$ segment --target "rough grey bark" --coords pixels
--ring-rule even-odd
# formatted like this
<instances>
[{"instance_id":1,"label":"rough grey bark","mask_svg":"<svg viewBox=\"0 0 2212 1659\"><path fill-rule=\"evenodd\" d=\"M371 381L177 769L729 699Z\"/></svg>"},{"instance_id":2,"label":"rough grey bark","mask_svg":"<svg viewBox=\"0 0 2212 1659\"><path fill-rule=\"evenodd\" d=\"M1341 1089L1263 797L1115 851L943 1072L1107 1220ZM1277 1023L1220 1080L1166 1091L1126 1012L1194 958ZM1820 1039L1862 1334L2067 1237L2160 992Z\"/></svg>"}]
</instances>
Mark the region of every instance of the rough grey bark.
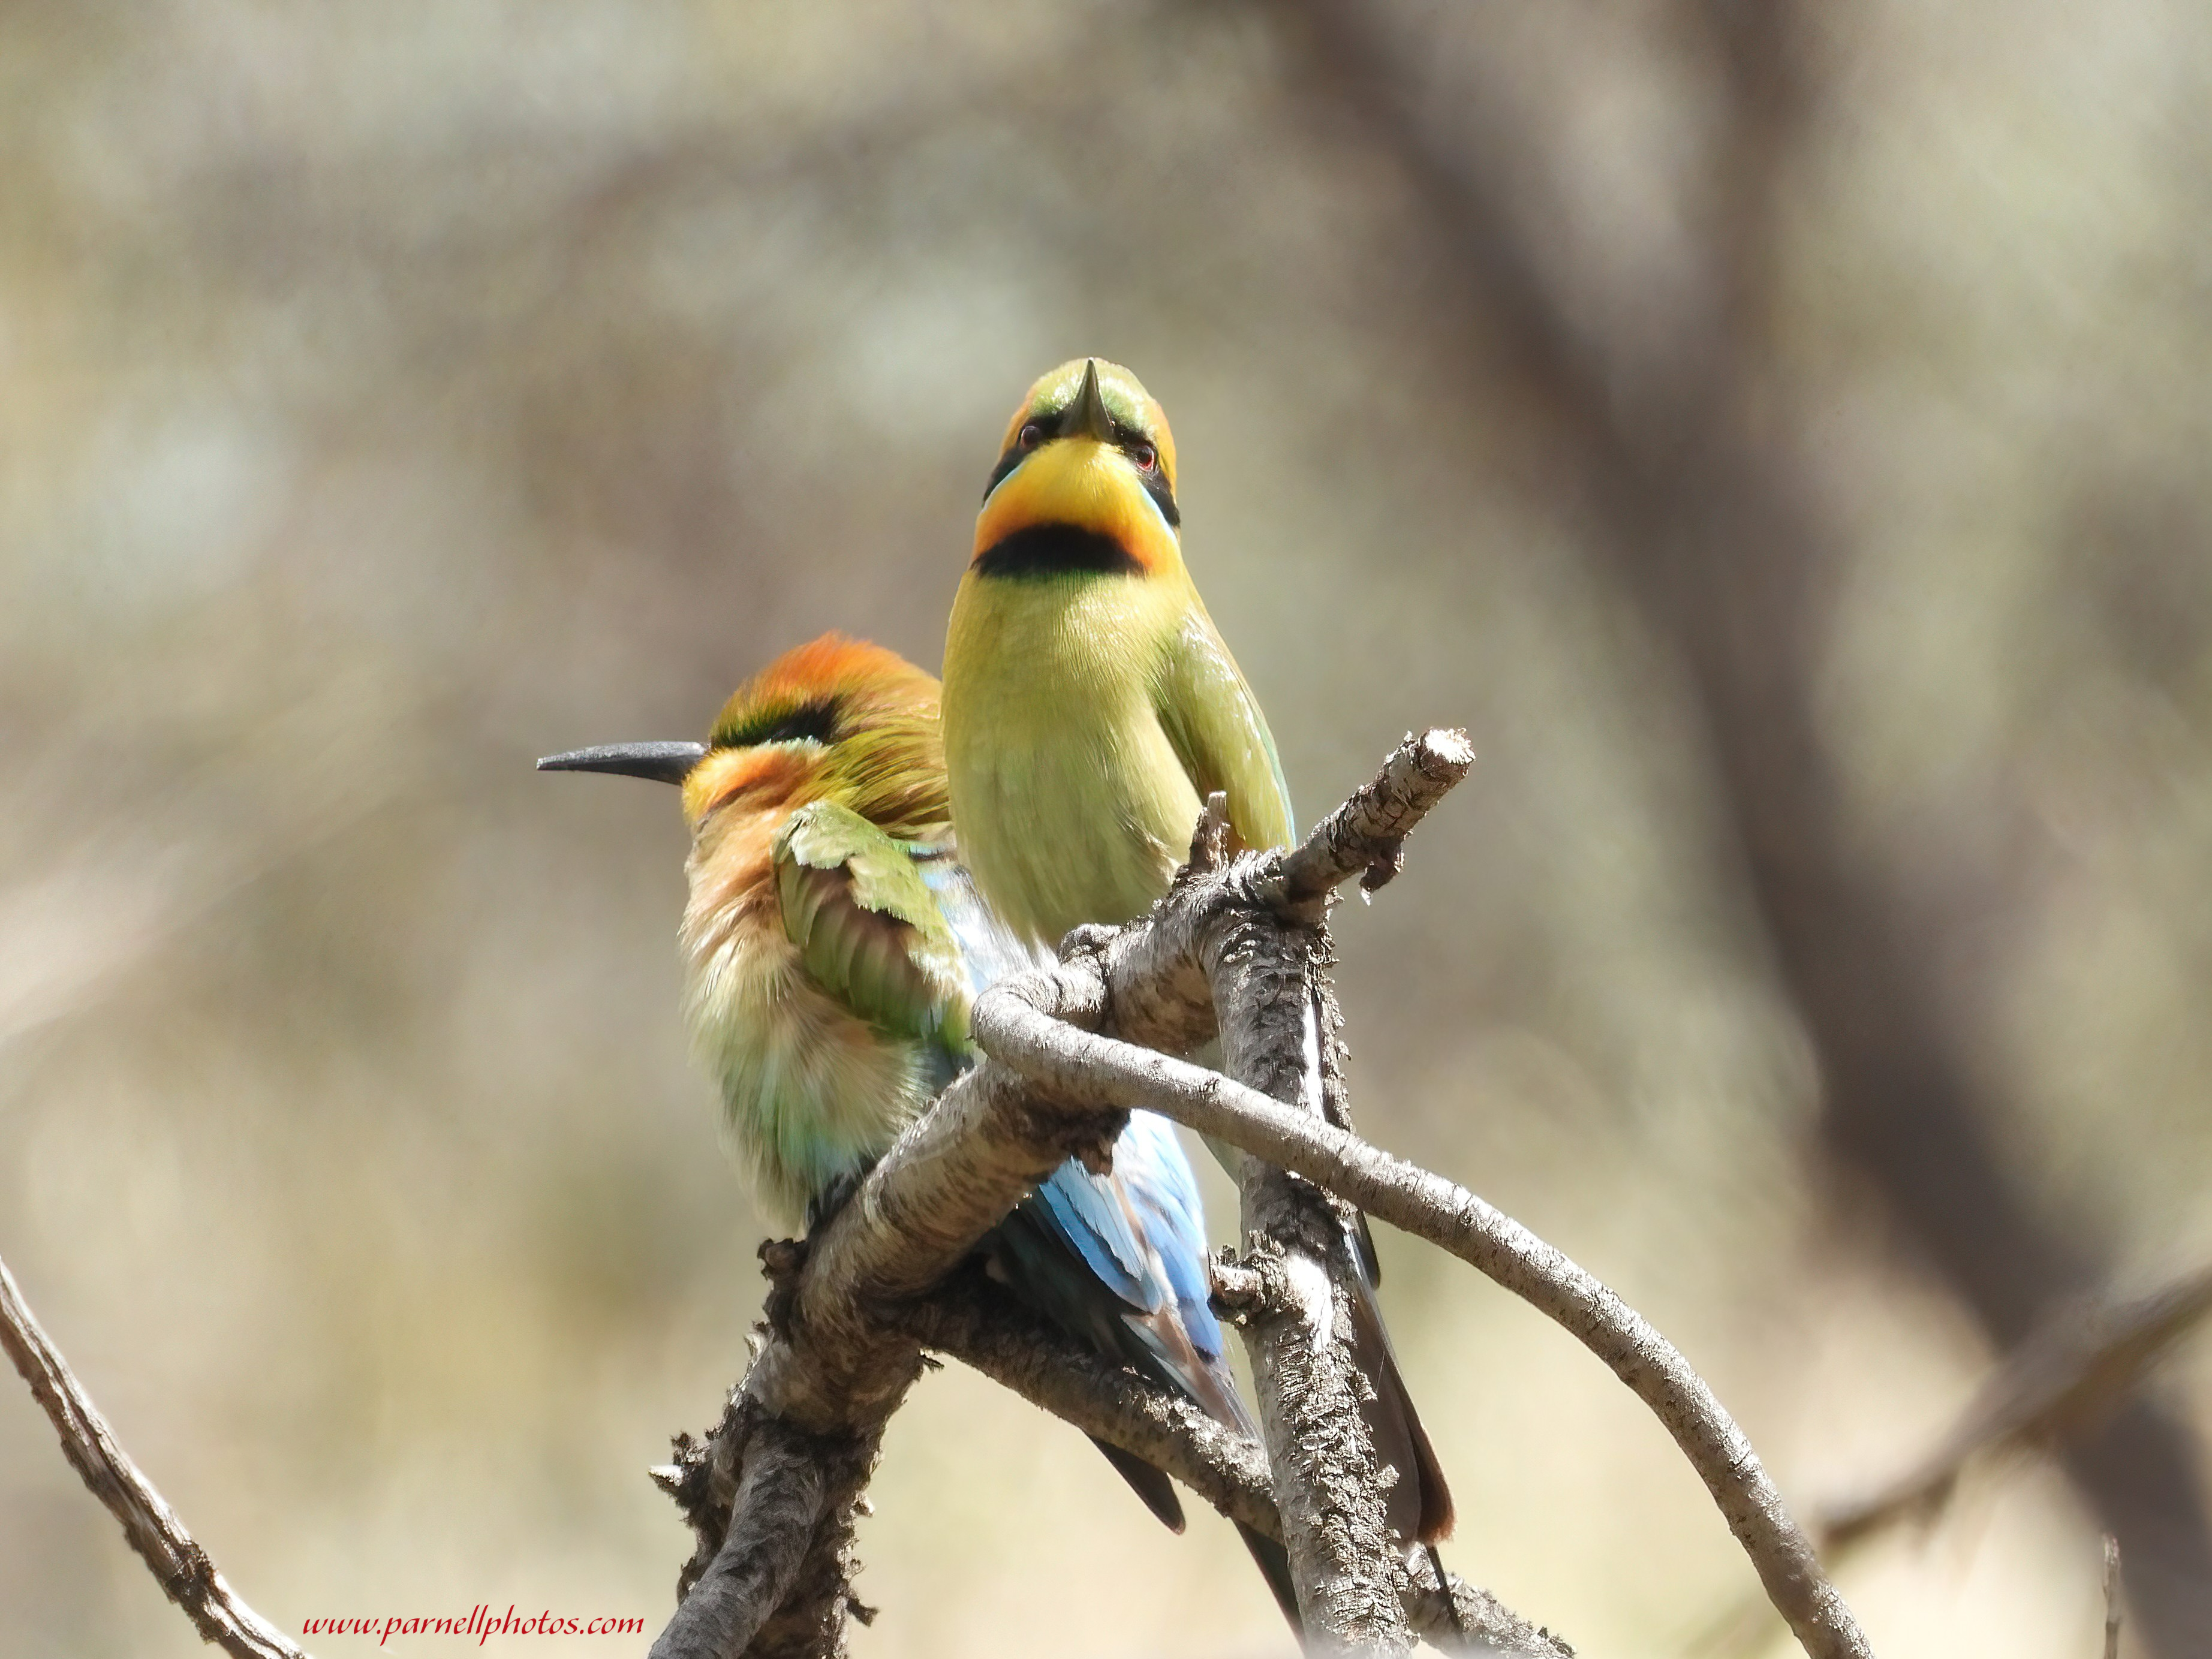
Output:
<instances>
[{"instance_id":1,"label":"rough grey bark","mask_svg":"<svg viewBox=\"0 0 2212 1659\"><path fill-rule=\"evenodd\" d=\"M715 1451L701 1461L702 1490L687 1493L680 1468L666 1485L692 1514L702 1546L681 1580L678 1611L651 1649L651 1659L716 1659L744 1653L756 1659L842 1659L848 1615L873 1616L851 1595L853 1527L857 1505L880 1448L880 1430L852 1437L807 1435L741 1395L732 1401Z\"/></svg>"},{"instance_id":2,"label":"rough grey bark","mask_svg":"<svg viewBox=\"0 0 2212 1659\"><path fill-rule=\"evenodd\" d=\"M1247 854L1221 869L1218 808L1200 822L1189 865L1143 923L1126 930L1093 930L1058 968L995 986L975 1007L974 1033L988 1055L1017 1067L1043 1096L1083 1109L1148 1108L1253 1155L1243 1170L1247 1194L1261 1194L1273 1227L1251 1263L1221 1270L1221 1295L1304 1332L1304 1351L1291 1356L1254 1345L1255 1369L1272 1359L1282 1369L1261 1374L1263 1413L1280 1501L1285 1464L1298 1470L1302 1492L1280 1505L1302 1597L1328 1639L1403 1644L1395 1593L1385 1613L1372 1571L1340 1569L1368 1548L1380 1491L1370 1445L1361 1465L1356 1393L1340 1397L1328 1364L1348 1260L1344 1215L1328 1207L1330 1194L1454 1251L1574 1332L1651 1407L1699 1473L1774 1603L1808 1653L1832 1659L1871 1650L1741 1431L1680 1355L1607 1286L1474 1194L1370 1146L1323 1118L1326 935L1309 919L1318 897L1286 917L1262 896L1285 894L1284 866L1295 857L1342 878L1374 866L1367 849L1407 830L1472 760L1457 733L1408 738L1373 787L1331 816L1297 854ZM1099 1032L1107 1025L1135 1042L1188 1039L1190 1024L1158 988L1188 983L1192 961L1209 970L1229 1064L1273 1086L1267 1091ZM1316 1390L1338 1420L1322 1425L1304 1413L1297 1390ZM1361 814L1392 813L1382 835L1358 834ZM1451 763L1424 769L1425 754Z\"/></svg>"},{"instance_id":3,"label":"rough grey bark","mask_svg":"<svg viewBox=\"0 0 2212 1659\"><path fill-rule=\"evenodd\" d=\"M1253 1369L1277 1500L1306 1627L1353 1651L1393 1654L1409 1650L1413 1638L1401 1608L1403 1568L1389 1526L1389 1487L1375 1476L1379 1456L1361 1404L1367 1387L1354 1352L1348 1218L1329 1194L1273 1163L1248 1158L1238 1170L1243 1235L1268 1256L1271 1291L1240 1309L1239 1322ZM1240 916L1220 928L1209 963L1227 1073L1295 1111L1320 1115L1322 1100L1315 991L1316 958L1327 949L1321 929Z\"/></svg>"}]
</instances>

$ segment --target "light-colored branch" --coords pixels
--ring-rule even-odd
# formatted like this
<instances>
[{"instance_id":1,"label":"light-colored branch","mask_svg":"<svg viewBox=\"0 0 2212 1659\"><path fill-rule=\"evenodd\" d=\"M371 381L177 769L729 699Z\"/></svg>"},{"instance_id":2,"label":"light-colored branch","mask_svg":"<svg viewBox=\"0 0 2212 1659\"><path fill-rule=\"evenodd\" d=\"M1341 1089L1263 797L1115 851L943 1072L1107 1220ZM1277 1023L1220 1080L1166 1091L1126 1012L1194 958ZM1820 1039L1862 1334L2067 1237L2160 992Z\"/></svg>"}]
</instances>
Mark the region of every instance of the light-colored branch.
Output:
<instances>
[{"instance_id":1,"label":"light-colored branch","mask_svg":"<svg viewBox=\"0 0 2212 1659\"><path fill-rule=\"evenodd\" d=\"M1405 836L1465 775L1474 757L1463 733L1437 730L1404 738L1376 778L1323 820L1297 849L1224 866L1229 842L1224 799L1214 796L1197 826L1188 865L1141 927L1085 941L1091 957L1122 957L1138 966L1115 977L1117 998L1103 1013L1122 1031L1166 1049L1183 1049L1207 1033L1193 1024L1192 1010L1209 1006L1229 1074L1299 1111L1326 1115L1342 1104L1326 917L1330 890L1355 874L1370 892L1398 872ZM1383 1474L1369 1409L1376 1383L1362 1371L1354 1305L1363 1294L1349 1242L1356 1218L1326 1193L1265 1160L1246 1160L1237 1170L1245 1237L1267 1242L1277 1293L1251 1302L1243 1320L1285 1543L1309 1641L1376 1653L1404 1652L1414 1640L1401 1604L1406 1577L1394 1540L1390 1480L1413 1480L1410 1468Z\"/></svg>"},{"instance_id":2,"label":"light-colored branch","mask_svg":"<svg viewBox=\"0 0 2212 1659\"><path fill-rule=\"evenodd\" d=\"M2120 1634L2123 1622L2120 1600L2121 1581L2121 1555L2118 1539L2108 1534L2102 1538L2104 1568L2102 1586L2106 1608L2104 1632L2103 1659L2118 1659Z\"/></svg>"},{"instance_id":3,"label":"light-colored branch","mask_svg":"<svg viewBox=\"0 0 2212 1659\"><path fill-rule=\"evenodd\" d=\"M1436 727L1420 734L1408 734L1388 758L1381 773L1318 824L1300 847L1284 857L1274 885L1261 891L1263 900L1286 912L1311 903L1354 874L1360 875L1362 889L1371 893L1395 877L1402 865L1402 842L1430 809L1466 775L1476 757L1464 731Z\"/></svg>"},{"instance_id":4,"label":"light-colored branch","mask_svg":"<svg viewBox=\"0 0 2212 1659\"><path fill-rule=\"evenodd\" d=\"M1831 1511L1821 1528L1824 1552L1848 1549L1906 1516L1930 1514L1942 1508L1969 1461L1985 1452L2033 1442L2057 1440L2107 1412L2174 1342L2212 1312L2212 1265L2207 1265L2133 1301L2105 1300L2062 1308L1990 1374L1954 1424L1917 1465L1874 1493Z\"/></svg>"},{"instance_id":5,"label":"light-colored branch","mask_svg":"<svg viewBox=\"0 0 2212 1659\"><path fill-rule=\"evenodd\" d=\"M1741 1431L1680 1353L1613 1292L1565 1256L1471 1193L1213 1072L1082 1030L1064 1017L1119 1002L1108 988L1117 963L1110 949L994 988L977 1003L974 1029L987 1053L1019 1068L1042 1092L1080 1108L1146 1108L1317 1183L1370 1213L1450 1250L1564 1326L1608 1364L1656 1413L1701 1477L1774 1602L1807 1651L1820 1659L1860 1659L1872 1651Z\"/></svg>"},{"instance_id":6,"label":"light-colored branch","mask_svg":"<svg viewBox=\"0 0 2212 1659\"><path fill-rule=\"evenodd\" d=\"M174 1513L115 1439L112 1431L33 1316L4 1262L0 1262L0 1341L57 1431L64 1455L91 1491L120 1522L128 1540L168 1595L185 1613L205 1641L218 1645L236 1659L307 1659L307 1656L238 1597Z\"/></svg>"}]
</instances>

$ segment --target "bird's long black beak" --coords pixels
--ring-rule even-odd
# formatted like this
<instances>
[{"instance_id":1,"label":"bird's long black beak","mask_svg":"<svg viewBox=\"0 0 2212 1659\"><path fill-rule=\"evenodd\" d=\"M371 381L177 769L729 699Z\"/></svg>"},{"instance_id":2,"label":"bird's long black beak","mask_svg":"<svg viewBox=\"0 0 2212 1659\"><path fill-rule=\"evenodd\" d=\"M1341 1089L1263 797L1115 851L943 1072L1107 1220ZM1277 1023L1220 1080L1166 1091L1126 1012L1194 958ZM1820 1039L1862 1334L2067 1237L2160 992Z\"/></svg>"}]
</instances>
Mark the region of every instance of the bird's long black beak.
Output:
<instances>
[{"instance_id":1,"label":"bird's long black beak","mask_svg":"<svg viewBox=\"0 0 2212 1659\"><path fill-rule=\"evenodd\" d=\"M1087 435L1101 442L1111 442L1113 435L1112 421L1103 398L1095 358L1086 359L1084 380L1076 396L1061 416L1057 435L1063 437Z\"/></svg>"},{"instance_id":2,"label":"bird's long black beak","mask_svg":"<svg viewBox=\"0 0 2212 1659\"><path fill-rule=\"evenodd\" d=\"M537 769L588 771L618 774L680 785L708 751L704 744L689 741L649 741L595 746L543 757L536 763Z\"/></svg>"}]
</instances>

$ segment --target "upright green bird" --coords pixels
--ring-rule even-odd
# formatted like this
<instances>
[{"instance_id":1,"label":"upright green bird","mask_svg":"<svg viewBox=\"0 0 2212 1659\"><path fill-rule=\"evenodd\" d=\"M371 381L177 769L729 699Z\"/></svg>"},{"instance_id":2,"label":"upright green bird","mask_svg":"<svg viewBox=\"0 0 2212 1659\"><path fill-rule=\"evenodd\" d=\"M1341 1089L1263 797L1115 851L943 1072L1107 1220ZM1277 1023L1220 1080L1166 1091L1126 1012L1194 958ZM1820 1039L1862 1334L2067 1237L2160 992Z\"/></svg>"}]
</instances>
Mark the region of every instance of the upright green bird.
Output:
<instances>
[{"instance_id":1,"label":"upright green bird","mask_svg":"<svg viewBox=\"0 0 2212 1659\"><path fill-rule=\"evenodd\" d=\"M1079 924L1126 922L1151 906L1183 858L1206 795L1224 790L1235 836L1255 849L1288 844L1292 815L1276 750L1255 698L1207 613L1181 557L1174 443L1163 410L1125 368L1084 358L1040 379L1012 421L979 517L974 554L951 616L945 666L944 726L954 814L969 866L986 899L1007 924L1048 945Z\"/></svg>"},{"instance_id":2,"label":"upright green bird","mask_svg":"<svg viewBox=\"0 0 2212 1659\"><path fill-rule=\"evenodd\" d=\"M1293 818L1276 747L1255 697L1208 615L1182 559L1175 445L1163 410L1125 368L1083 357L1037 380L1011 420L979 515L971 560L957 589L945 647L942 714L952 819L963 856L982 898L1007 926L1045 946L1080 924L1127 922L1160 897L1185 855L1205 798L1224 792L1235 839L1255 850L1288 846ZM1449 1491L1400 1376L1370 1293L1354 1307L1360 1358L1376 1389L1370 1421L1380 1455L1401 1472L1391 1507L1393 1522L1407 1541L1432 1542L1452 1527ZM1354 1249L1371 1291L1372 1255L1360 1236Z\"/></svg>"}]
</instances>

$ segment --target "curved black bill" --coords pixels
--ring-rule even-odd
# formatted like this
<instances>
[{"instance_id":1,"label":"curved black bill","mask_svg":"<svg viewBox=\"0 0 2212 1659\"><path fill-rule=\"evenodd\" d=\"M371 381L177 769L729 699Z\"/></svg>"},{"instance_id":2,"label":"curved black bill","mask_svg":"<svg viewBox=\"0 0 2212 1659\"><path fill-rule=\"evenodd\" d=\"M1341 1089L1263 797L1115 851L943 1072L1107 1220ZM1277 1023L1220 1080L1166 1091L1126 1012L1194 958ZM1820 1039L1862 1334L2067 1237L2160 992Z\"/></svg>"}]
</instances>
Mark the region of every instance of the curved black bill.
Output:
<instances>
[{"instance_id":1,"label":"curved black bill","mask_svg":"<svg viewBox=\"0 0 2212 1659\"><path fill-rule=\"evenodd\" d=\"M650 741L594 746L543 757L536 763L537 769L588 771L617 774L680 784L707 752L706 745L692 741Z\"/></svg>"}]
</instances>

